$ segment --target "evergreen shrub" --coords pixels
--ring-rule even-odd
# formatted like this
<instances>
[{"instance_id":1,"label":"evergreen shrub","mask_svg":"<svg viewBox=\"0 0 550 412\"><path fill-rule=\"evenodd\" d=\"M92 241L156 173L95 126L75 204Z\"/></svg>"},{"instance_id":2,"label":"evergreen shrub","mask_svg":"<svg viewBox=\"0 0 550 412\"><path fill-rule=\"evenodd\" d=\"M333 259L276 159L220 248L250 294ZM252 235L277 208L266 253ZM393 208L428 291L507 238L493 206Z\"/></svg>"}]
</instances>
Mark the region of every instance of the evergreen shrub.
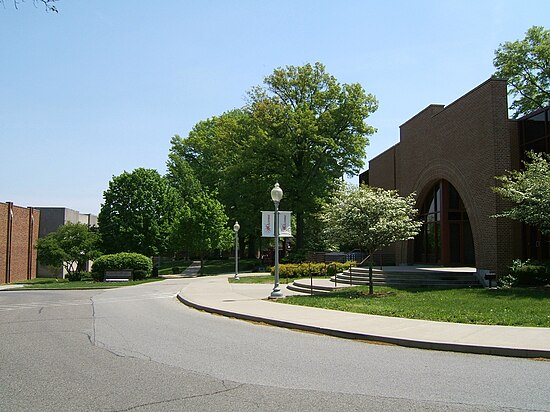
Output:
<instances>
[{"instance_id":1,"label":"evergreen shrub","mask_svg":"<svg viewBox=\"0 0 550 412\"><path fill-rule=\"evenodd\" d=\"M104 278L105 271L112 271L129 269L133 270L134 279L143 279L151 275L152 271L152 262L150 258L142 254L136 253L121 252L116 254L103 255L95 260L92 266L92 276L95 281L102 281Z\"/></svg>"}]
</instances>

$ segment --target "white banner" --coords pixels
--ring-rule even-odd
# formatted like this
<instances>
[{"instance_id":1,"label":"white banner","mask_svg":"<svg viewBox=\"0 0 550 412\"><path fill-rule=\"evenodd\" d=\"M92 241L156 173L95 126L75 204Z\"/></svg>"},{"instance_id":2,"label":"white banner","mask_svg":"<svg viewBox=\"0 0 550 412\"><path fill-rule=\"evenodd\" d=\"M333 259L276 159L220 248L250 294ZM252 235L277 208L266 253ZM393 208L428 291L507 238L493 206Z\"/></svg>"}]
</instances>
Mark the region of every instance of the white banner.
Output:
<instances>
[{"instance_id":1,"label":"white banner","mask_svg":"<svg viewBox=\"0 0 550 412\"><path fill-rule=\"evenodd\" d=\"M275 237L274 228L274 217L275 211L262 211L262 237ZM279 237L292 237L291 228L291 211L279 211Z\"/></svg>"}]
</instances>

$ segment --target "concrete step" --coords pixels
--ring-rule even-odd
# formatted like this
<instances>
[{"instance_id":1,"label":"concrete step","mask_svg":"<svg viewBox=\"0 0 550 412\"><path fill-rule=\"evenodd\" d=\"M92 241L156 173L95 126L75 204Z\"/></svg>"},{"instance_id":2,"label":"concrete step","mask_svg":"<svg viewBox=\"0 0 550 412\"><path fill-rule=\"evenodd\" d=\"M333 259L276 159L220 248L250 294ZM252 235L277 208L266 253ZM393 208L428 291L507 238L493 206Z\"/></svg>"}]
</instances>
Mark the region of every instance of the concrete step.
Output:
<instances>
[{"instance_id":1,"label":"concrete step","mask_svg":"<svg viewBox=\"0 0 550 412\"><path fill-rule=\"evenodd\" d=\"M402 268L403 270L394 267L389 270L373 269L373 285L383 285L401 287L420 287L453 288L476 287L481 286L471 271L458 270L454 271L435 269ZM345 285L369 285L369 269L362 267L355 267L351 269L337 275L330 280Z\"/></svg>"},{"instance_id":2,"label":"concrete step","mask_svg":"<svg viewBox=\"0 0 550 412\"><path fill-rule=\"evenodd\" d=\"M345 285L336 285L328 279L313 279L313 286L310 279L298 279L291 284L287 285L287 289L307 294L318 294L325 293L345 287Z\"/></svg>"}]
</instances>

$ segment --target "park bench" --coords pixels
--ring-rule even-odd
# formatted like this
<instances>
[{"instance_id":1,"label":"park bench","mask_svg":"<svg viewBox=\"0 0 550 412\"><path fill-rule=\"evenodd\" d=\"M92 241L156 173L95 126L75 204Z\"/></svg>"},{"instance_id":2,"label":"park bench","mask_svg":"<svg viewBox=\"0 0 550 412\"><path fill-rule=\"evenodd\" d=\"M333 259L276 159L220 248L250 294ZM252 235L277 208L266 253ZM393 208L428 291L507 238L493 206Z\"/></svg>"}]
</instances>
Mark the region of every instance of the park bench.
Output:
<instances>
[{"instance_id":1,"label":"park bench","mask_svg":"<svg viewBox=\"0 0 550 412\"><path fill-rule=\"evenodd\" d=\"M126 270L109 271L105 271L104 280L106 282L118 282L129 281L133 279L133 271L130 269L124 269Z\"/></svg>"}]
</instances>

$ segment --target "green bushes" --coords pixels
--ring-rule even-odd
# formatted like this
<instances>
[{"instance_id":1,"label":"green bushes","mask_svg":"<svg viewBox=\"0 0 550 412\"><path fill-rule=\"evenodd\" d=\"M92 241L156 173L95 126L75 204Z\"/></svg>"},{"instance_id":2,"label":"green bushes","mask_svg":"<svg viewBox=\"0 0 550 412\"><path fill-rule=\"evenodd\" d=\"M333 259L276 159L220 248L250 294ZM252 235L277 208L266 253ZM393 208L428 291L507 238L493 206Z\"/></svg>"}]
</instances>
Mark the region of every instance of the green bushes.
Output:
<instances>
[{"instance_id":1,"label":"green bushes","mask_svg":"<svg viewBox=\"0 0 550 412\"><path fill-rule=\"evenodd\" d=\"M520 260L515 260L510 268L510 273L506 276L499 280L499 285L504 287L521 286L541 286L550 284L550 263L539 263L528 260L524 262Z\"/></svg>"},{"instance_id":2,"label":"green bushes","mask_svg":"<svg viewBox=\"0 0 550 412\"><path fill-rule=\"evenodd\" d=\"M105 271L131 269L133 270L133 276L135 280L141 280L152 274L152 262L150 258L141 254L135 253L131 253L121 252L123 253L111 254L101 256L94 261L92 268L92 278L97 281L102 281L104 277Z\"/></svg>"},{"instance_id":3,"label":"green bushes","mask_svg":"<svg viewBox=\"0 0 550 412\"><path fill-rule=\"evenodd\" d=\"M350 265L355 266L356 262L347 262L343 263L337 262L328 264L322 263L309 263L287 264L279 264L279 276L287 278L298 278L309 277L312 272L316 276L334 276L335 274L343 271L349 269ZM271 274L274 275L274 268L271 268Z\"/></svg>"}]
</instances>

